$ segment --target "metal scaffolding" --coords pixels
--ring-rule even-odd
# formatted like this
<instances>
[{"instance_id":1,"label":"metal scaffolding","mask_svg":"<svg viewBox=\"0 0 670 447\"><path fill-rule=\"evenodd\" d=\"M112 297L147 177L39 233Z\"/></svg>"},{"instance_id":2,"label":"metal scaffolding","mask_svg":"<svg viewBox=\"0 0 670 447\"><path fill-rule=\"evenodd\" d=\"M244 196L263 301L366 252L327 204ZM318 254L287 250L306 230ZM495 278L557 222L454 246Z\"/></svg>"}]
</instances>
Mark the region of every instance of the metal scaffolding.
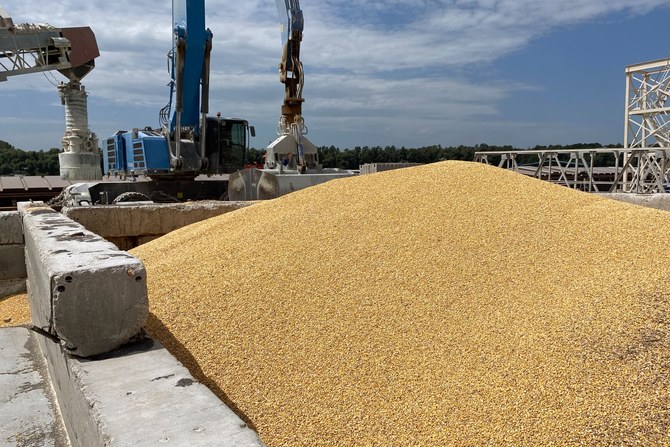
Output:
<instances>
[{"instance_id":1,"label":"metal scaffolding","mask_svg":"<svg viewBox=\"0 0 670 447\"><path fill-rule=\"evenodd\" d=\"M0 27L0 81L6 81L9 76L52 70L62 70L71 68L71 64L68 58L68 54L71 45L69 40L63 37L59 29L46 25L21 25L14 27Z\"/></svg>"},{"instance_id":2,"label":"metal scaffolding","mask_svg":"<svg viewBox=\"0 0 670 447\"><path fill-rule=\"evenodd\" d=\"M624 139L626 148L634 148L653 147L670 148L670 123L668 99L670 98L670 58L661 60L626 66L626 101Z\"/></svg>"},{"instance_id":3,"label":"metal scaffolding","mask_svg":"<svg viewBox=\"0 0 670 447\"><path fill-rule=\"evenodd\" d=\"M670 100L670 58L626 66L626 98L624 136L624 148L519 150L513 151L481 151L475 153L475 161L491 164L572 188L593 192L663 193L670 189Z\"/></svg>"},{"instance_id":4,"label":"metal scaffolding","mask_svg":"<svg viewBox=\"0 0 670 447\"><path fill-rule=\"evenodd\" d=\"M540 179L589 192L665 193L670 177L670 149L652 148L599 148L597 149L562 149L499 151L483 151L475 152L475 161L490 164Z\"/></svg>"}]
</instances>

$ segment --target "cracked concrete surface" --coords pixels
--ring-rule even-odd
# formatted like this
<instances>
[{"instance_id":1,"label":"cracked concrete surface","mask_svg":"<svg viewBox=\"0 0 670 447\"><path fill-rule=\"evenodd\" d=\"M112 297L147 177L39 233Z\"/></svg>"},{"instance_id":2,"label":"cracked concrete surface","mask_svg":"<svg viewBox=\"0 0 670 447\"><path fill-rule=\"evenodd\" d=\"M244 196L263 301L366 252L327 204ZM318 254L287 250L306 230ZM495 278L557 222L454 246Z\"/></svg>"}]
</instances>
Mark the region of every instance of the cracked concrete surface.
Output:
<instances>
[{"instance_id":1,"label":"cracked concrete surface","mask_svg":"<svg viewBox=\"0 0 670 447\"><path fill-rule=\"evenodd\" d=\"M58 409L48 375L45 362L33 332L24 327L0 328L0 447L66 447L70 446L62 424L60 413Z\"/></svg>"}]
</instances>

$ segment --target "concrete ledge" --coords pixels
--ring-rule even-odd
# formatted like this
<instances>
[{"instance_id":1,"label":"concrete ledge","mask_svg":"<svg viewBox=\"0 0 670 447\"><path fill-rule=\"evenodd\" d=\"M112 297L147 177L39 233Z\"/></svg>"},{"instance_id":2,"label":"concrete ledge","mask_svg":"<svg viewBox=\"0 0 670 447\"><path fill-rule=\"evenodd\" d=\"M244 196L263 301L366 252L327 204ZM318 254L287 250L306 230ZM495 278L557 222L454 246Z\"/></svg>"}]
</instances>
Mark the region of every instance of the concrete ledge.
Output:
<instances>
[{"instance_id":1,"label":"concrete ledge","mask_svg":"<svg viewBox=\"0 0 670 447\"><path fill-rule=\"evenodd\" d=\"M68 352L84 357L103 353L112 350L129 341L139 333L147 317L148 307L145 270L143 264L137 259L50 208L42 206L24 207L21 211L24 229L29 299L33 323L58 336Z\"/></svg>"},{"instance_id":2,"label":"concrete ledge","mask_svg":"<svg viewBox=\"0 0 670 447\"><path fill-rule=\"evenodd\" d=\"M26 279L25 278L21 279L0 280L0 299L12 295L20 293L26 292Z\"/></svg>"},{"instance_id":3,"label":"concrete ledge","mask_svg":"<svg viewBox=\"0 0 670 447\"><path fill-rule=\"evenodd\" d=\"M148 204L136 205L128 204L121 206L116 205L87 207L64 207L61 212L72 220L80 223L89 230L107 239L113 238L153 236L161 236L184 226L248 206L253 202L198 201L174 204Z\"/></svg>"},{"instance_id":4,"label":"concrete ledge","mask_svg":"<svg viewBox=\"0 0 670 447\"><path fill-rule=\"evenodd\" d=\"M208 389L193 378L185 368L156 341L148 339L130 344L96 359L79 359L61 351L61 346L41 336L39 341L45 353L65 424L72 446L93 447L173 445L183 446L259 447L263 445L255 433Z\"/></svg>"},{"instance_id":5,"label":"concrete ledge","mask_svg":"<svg viewBox=\"0 0 670 447\"><path fill-rule=\"evenodd\" d=\"M619 201L666 211L670 211L670 194L666 193L645 194L623 193L600 193L597 195Z\"/></svg>"},{"instance_id":6,"label":"concrete ledge","mask_svg":"<svg viewBox=\"0 0 670 447\"><path fill-rule=\"evenodd\" d=\"M0 445L9 447L38 446L63 447L69 445L50 383L45 362L37 342L35 334L22 326L12 328L0 328Z\"/></svg>"},{"instance_id":7,"label":"concrete ledge","mask_svg":"<svg viewBox=\"0 0 670 447\"><path fill-rule=\"evenodd\" d=\"M602 197L606 197L609 199L616 200L620 202L632 203L638 205L665 211L670 211L670 194L666 193L654 194L644 194L622 193L616 192L618 193L599 193L598 195Z\"/></svg>"},{"instance_id":8,"label":"concrete ledge","mask_svg":"<svg viewBox=\"0 0 670 447\"><path fill-rule=\"evenodd\" d=\"M17 210L10 212L0 212L0 298L17 293L25 292L26 268L24 250L24 240L21 216Z\"/></svg>"},{"instance_id":9,"label":"concrete ledge","mask_svg":"<svg viewBox=\"0 0 670 447\"><path fill-rule=\"evenodd\" d=\"M0 245L0 281L4 280L25 279L27 274L26 269L24 251L24 245Z\"/></svg>"},{"instance_id":10,"label":"concrete ledge","mask_svg":"<svg viewBox=\"0 0 670 447\"><path fill-rule=\"evenodd\" d=\"M0 245L13 244L24 244L23 232L20 213L16 211L11 211L9 212L0 212Z\"/></svg>"}]
</instances>

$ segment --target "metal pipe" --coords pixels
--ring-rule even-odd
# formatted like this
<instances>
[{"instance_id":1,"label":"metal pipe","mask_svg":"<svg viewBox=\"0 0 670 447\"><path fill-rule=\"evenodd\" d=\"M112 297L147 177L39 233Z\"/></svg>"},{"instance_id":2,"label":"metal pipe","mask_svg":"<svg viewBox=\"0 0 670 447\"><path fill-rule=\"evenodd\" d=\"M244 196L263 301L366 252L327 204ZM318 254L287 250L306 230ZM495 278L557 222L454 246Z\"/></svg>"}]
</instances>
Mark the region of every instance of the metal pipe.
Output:
<instances>
[{"instance_id":1,"label":"metal pipe","mask_svg":"<svg viewBox=\"0 0 670 447\"><path fill-rule=\"evenodd\" d=\"M210 62L210 57L212 45L211 40L211 35L210 33L206 42L204 59L203 64L202 78L201 95L201 118L200 141L200 156L203 162L205 161L206 149L206 119L209 107L209 84Z\"/></svg>"},{"instance_id":2,"label":"metal pipe","mask_svg":"<svg viewBox=\"0 0 670 447\"><path fill-rule=\"evenodd\" d=\"M181 132L181 112L177 110L176 115L176 126L174 138L175 140L175 155L177 159L180 159L180 154Z\"/></svg>"},{"instance_id":3,"label":"metal pipe","mask_svg":"<svg viewBox=\"0 0 670 447\"><path fill-rule=\"evenodd\" d=\"M175 148L175 154L177 159L177 163L179 163L180 156L181 136L181 113L183 109L183 75L185 51L185 40L179 36L177 39L177 53L176 62L177 66L175 75L176 79L175 114L176 119L174 132Z\"/></svg>"}]
</instances>

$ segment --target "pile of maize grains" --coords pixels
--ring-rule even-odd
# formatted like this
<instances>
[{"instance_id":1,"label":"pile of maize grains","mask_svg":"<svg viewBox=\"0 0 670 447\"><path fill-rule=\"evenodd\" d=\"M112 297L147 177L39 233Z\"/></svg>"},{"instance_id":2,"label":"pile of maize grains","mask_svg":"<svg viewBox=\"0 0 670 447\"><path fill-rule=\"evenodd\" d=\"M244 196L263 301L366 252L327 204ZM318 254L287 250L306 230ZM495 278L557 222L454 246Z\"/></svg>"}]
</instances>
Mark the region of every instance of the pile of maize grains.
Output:
<instances>
[{"instance_id":1,"label":"pile of maize grains","mask_svg":"<svg viewBox=\"0 0 670 447\"><path fill-rule=\"evenodd\" d=\"M147 329L254 428L268 446L670 445L670 256L664 239L670 232L669 213L616 202L480 164L461 162L446 162L329 182L188 226L132 250L146 263L151 313Z\"/></svg>"},{"instance_id":2,"label":"pile of maize grains","mask_svg":"<svg viewBox=\"0 0 670 447\"><path fill-rule=\"evenodd\" d=\"M0 327L16 326L31 323L31 316L28 302L28 298L26 294L19 294L6 297L0 299Z\"/></svg>"}]
</instances>

